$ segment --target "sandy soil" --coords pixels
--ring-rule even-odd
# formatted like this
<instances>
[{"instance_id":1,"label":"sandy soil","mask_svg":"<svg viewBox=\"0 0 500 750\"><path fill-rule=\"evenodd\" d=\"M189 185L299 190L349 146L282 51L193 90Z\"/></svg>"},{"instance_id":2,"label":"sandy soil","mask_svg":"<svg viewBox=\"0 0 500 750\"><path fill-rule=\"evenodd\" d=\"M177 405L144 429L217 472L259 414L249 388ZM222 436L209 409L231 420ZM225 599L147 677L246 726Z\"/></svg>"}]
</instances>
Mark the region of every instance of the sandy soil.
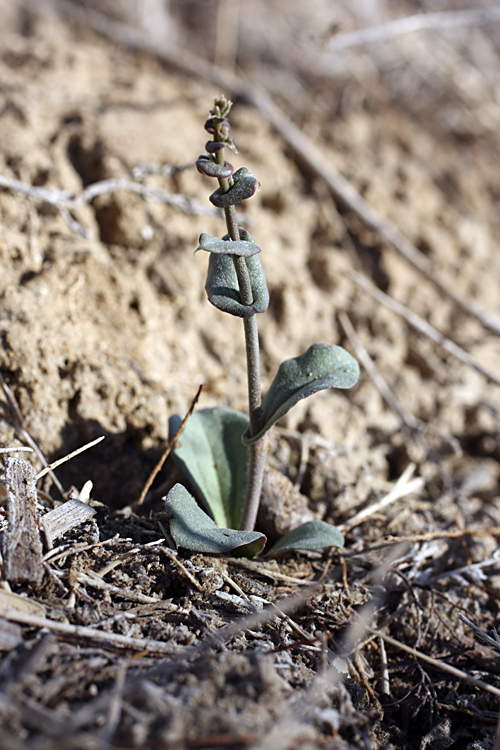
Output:
<instances>
[{"instance_id":1,"label":"sandy soil","mask_svg":"<svg viewBox=\"0 0 500 750\"><path fill-rule=\"evenodd\" d=\"M422 491L393 504L346 533L346 554L292 554L278 561L247 563L179 553L180 568L164 545L146 546L163 536L157 521L165 522L161 497L179 475L168 463L139 517L129 512L167 441L169 415L185 411L202 382L201 406L224 404L245 411L246 392L242 325L208 305L204 291L207 257L193 253L200 232L223 235L222 219L211 211L207 198L213 186L192 167L207 138L202 126L219 88L144 53L132 51L54 15L35 17L2 0L0 43L0 173L12 186L0 190L0 369L29 433L50 461L103 434L105 442L56 471L65 491L91 480L96 517L63 540L65 556L49 562L39 588L15 583L12 590L44 605L47 618L169 644L170 655L129 650L27 627L0 661L0 719L7 748L173 747L490 748L495 732L497 702L493 696L387 645L390 682L381 683L383 641L372 637L336 671L329 667L362 603L375 601L370 623L403 642L498 687L498 654L477 642L457 614L464 611L485 631L496 625L500 582L495 554L500 525L498 440L500 348L498 336L456 305L332 196L325 183L295 156L259 110L237 100L231 120L239 152L233 165L250 167L263 187L243 210L251 232L261 248L271 296L270 311L260 319L264 387L283 359L302 353L314 341L354 348L338 314L345 313L414 431L384 399L366 369L353 392L324 392L298 406L274 431L270 465L297 483L315 515L339 525L384 494L412 461L425 481ZM320 70L269 76L269 88L323 155L385 219L390 219L436 267L448 285L474 300L486 311L500 313L498 105L476 89L461 94L451 73L438 93L381 77L376 85L361 65L358 84L340 78L334 86ZM182 207L118 188L68 210L23 194L13 181L75 195L95 182L120 177L169 195L191 199ZM352 272L359 273L464 348L492 378L461 362L360 288ZM303 590L296 578L321 584L290 616L216 636L263 605ZM25 438L6 400L2 403L0 446L22 445ZM391 538L410 537L410 545L397 552L392 574L379 581L373 573L389 553ZM257 79L266 71L248 39L241 51ZM179 11L177 21L189 41L199 31ZM44 509L62 498L46 479ZM115 560L100 589L91 577Z\"/></svg>"}]
</instances>

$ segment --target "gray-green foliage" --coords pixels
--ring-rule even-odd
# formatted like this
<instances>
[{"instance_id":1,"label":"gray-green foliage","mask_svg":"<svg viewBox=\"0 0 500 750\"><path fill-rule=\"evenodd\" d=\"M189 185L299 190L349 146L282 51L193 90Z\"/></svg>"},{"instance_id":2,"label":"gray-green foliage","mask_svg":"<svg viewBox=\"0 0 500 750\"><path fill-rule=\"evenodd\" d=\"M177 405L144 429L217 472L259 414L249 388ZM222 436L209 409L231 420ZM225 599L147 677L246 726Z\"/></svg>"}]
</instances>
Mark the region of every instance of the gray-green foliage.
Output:
<instances>
[{"instance_id":1,"label":"gray-green foliage","mask_svg":"<svg viewBox=\"0 0 500 750\"><path fill-rule=\"evenodd\" d=\"M298 402L319 391L331 388L347 389L356 384L359 377L359 366L349 353L340 346L330 346L323 344L313 344L303 355L287 360L281 364L267 394L262 401L262 426L259 432L252 436L246 433L242 440L249 445L261 439L270 428Z\"/></svg>"},{"instance_id":2,"label":"gray-green foliage","mask_svg":"<svg viewBox=\"0 0 500 750\"><path fill-rule=\"evenodd\" d=\"M171 518L170 525L170 533L178 546L191 550L211 554L223 554L231 551L233 555L253 556L262 551L266 541L266 537L258 532L237 530L229 528L219 528L216 524L199 506L187 490L180 484L176 484L169 493L166 502L166 509Z\"/></svg>"},{"instance_id":3,"label":"gray-green foliage","mask_svg":"<svg viewBox=\"0 0 500 750\"><path fill-rule=\"evenodd\" d=\"M221 406L195 412L190 418L178 442L175 452L176 459L194 487L218 526L223 527L239 528L242 514L248 476L249 460L249 450L242 444L241 436L248 426L248 416ZM171 437L175 434L182 421L180 415L174 415L169 422L169 430Z\"/></svg>"},{"instance_id":4,"label":"gray-green foliage","mask_svg":"<svg viewBox=\"0 0 500 750\"><path fill-rule=\"evenodd\" d=\"M349 388L357 382L359 375L358 363L340 346L313 344L303 355L282 362L265 398L261 397L257 315L266 311L269 304L269 294L259 248L250 235L238 226L235 206L253 195L259 187L257 179L244 167L234 172L231 164L223 159L225 146L236 152L227 117L232 104L221 96L216 102L205 127L212 137L205 145L207 153L199 157L195 165L202 174L218 180L219 186L210 197L211 203L224 210L228 232L221 240L203 232L197 249L210 252L206 289L209 301L221 311L243 319L246 346L249 388L249 417L222 407L202 410L190 418L175 450L175 455L213 519L199 508L195 510L191 496L177 487L168 494L167 508L172 517L171 534L176 543L187 548L223 552L236 549L240 555L254 553L262 540L246 545L235 534L253 533L260 498L267 446L266 432L300 400L321 390L332 388ZM323 522L310 522L287 534L271 551L343 545L342 535L332 526ZM176 415L171 421L170 431L173 435L182 420Z\"/></svg>"},{"instance_id":5,"label":"gray-green foliage","mask_svg":"<svg viewBox=\"0 0 500 750\"><path fill-rule=\"evenodd\" d=\"M258 255L243 258L248 272L253 298L252 304L245 304L241 302L237 275L231 256L212 253L210 257L207 278L205 287L209 301L218 309L229 314L243 318L249 317L267 310L269 303L269 294L263 267Z\"/></svg>"}]
</instances>

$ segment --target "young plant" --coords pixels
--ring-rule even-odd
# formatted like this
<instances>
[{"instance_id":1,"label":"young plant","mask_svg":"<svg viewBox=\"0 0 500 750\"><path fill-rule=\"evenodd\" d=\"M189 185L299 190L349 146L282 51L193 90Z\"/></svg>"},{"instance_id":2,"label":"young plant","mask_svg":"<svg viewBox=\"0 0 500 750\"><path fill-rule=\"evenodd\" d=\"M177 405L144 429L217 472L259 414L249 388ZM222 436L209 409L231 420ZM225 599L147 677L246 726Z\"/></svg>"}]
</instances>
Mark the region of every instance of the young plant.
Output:
<instances>
[{"instance_id":1,"label":"young plant","mask_svg":"<svg viewBox=\"0 0 500 750\"><path fill-rule=\"evenodd\" d=\"M207 153L199 157L196 166L201 173L218 180L218 187L209 198L213 205L224 210L227 234L221 239L202 233L197 250L210 252L206 289L209 301L222 312L242 318L245 336L248 385L249 417L222 406L196 412L189 420L175 449L174 455L198 492L211 517L206 514L182 485L176 485L167 496L166 505L171 518L171 535L178 545L189 549L210 552L236 551L248 555L257 554L267 541L264 535L254 531L260 501L267 449L267 434L271 427L299 401L318 391L332 387L349 388L357 383L359 375L358 363L341 347L315 343L302 355L282 363L265 397L261 397L260 361L257 316L268 309L269 295L264 271L259 255L261 251L247 231L238 226L235 206L253 195L260 185L257 180L245 166L235 171L223 155L226 147L236 152L227 117L233 104L222 96L216 100L205 128L212 138L205 145ZM339 531L327 523L314 521L292 530L270 550L342 546L343 538ZM170 419L170 433L174 435L181 422L181 417L177 415Z\"/></svg>"}]
</instances>

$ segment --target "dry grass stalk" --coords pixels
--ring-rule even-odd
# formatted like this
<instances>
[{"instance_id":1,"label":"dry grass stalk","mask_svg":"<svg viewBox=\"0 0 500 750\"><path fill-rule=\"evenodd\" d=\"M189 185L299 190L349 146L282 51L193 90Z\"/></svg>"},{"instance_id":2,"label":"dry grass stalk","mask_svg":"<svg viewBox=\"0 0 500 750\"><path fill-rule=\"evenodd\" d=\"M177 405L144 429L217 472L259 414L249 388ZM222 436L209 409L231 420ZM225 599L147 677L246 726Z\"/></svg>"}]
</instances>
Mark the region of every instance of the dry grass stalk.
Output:
<instances>
[{"instance_id":1,"label":"dry grass stalk","mask_svg":"<svg viewBox=\"0 0 500 750\"><path fill-rule=\"evenodd\" d=\"M36 479L37 481L50 472L55 468L70 460L85 451L93 447L99 443L103 440L105 436L102 436L90 442L50 464L36 474Z\"/></svg>"},{"instance_id":2,"label":"dry grass stalk","mask_svg":"<svg viewBox=\"0 0 500 750\"><path fill-rule=\"evenodd\" d=\"M157 464L156 465L148 478L140 495L134 507L134 510L140 507L143 503L156 477L161 470L164 464L174 447L176 442L183 430L193 412L202 390L203 386L200 385L194 398L188 410L178 429L170 441Z\"/></svg>"},{"instance_id":3,"label":"dry grass stalk","mask_svg":"<svg viewBox=\"0 0 500 750\"><path fill-rule=\"evenodd\" d=\"M390 492L382 498L373 503L358 513L352 518L344 524L339 525L339 529L344 531L353 528L391 504L397 500L407 496L411 494L420 492L424 485L424 480L419 477L411 479L416 468L416 464L410 464L399 478Z\"/></svg>"}]
</instances>

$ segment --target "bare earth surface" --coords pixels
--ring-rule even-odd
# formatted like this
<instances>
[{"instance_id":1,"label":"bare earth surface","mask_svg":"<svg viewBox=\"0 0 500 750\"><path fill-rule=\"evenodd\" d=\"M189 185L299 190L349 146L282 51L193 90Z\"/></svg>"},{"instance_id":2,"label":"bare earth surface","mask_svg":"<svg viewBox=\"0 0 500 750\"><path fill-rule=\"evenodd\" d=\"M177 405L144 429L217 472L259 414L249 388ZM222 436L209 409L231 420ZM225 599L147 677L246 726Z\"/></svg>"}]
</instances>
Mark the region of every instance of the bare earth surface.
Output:
<instances>
[{"instance_id":1,"label":"bare earth surface","mask_svg":"<svg viewBox=\"0 0 500 750\"><path fill-rule=\"evenodd\" d=\"M459 612L488 634L498 623L500 510L499 506L500 338L440 290L334 197L322 178L303 161L258 109L238 99L231 120L239 153L232 162L252 169L263 187L244 207L246 221L262 252L271 298L270 310L260 320L264 389L282 360L300 354L315 342L341 344L359 357L349 324L400 408L387 404L364 366L359 386L349 392L324 392L298 406L273 432L270 466L290 479L278 495L297 483L315 517L346 526L344 555L329 550L247 562L170 551L162 531L168 523L161 499L180 474L169 461L139 513L130 512L167 441L169 415L185 412L201 383L200 407L222 404L246 411L245 359L241 323L210 306L204 292L207 255L193 254L200 232L224 235L223 221L206 199L214 186L192 167L207 138L202 126L220 87L141 52L135 52L53 14L33 16L6 0L0 1L0 177L11 185L0 189L0 371L5 381L0 424L0 447L25 445L26 435L5 394L15 398L27 432L50 461L103 434L103 443L55 471L65 491L91 480L94 517L44 549L44 571L39 585L10 581L10 589L26 601L25 623L0 596L0 749L209 748L493 748L499 697L406 652L369 631L371 627L500 690L498 648L479 642ZM351 80L341 72L335 83L305 55L297 72L287 49L281 73L250 35L240 51L257 86L267 84L278 102L321 153L384 218L392 221L432 264L448 289L460 291L485 311L500 315L499 111L494 79L474 78L476 60L462 60L469 79L452 74L458 53L445 44L430 78L424 69L428 51L414 40L397 52L421 75L418 85L389 61L385 79L361 57ZM465 364L367 292L357 273L466 350L477 367ZM384 496L411 462L422 488L351 525L354 515ZM62 204L95 182L126 178L129 189L113 189L81 204ZM500 66L493 38L470 29L459 40ZM63 500L48 476L40 484L40 515ZM59 204L24 194L16 181L40 189L66 191ZM180 13L186 45L196 37L196 3L188 3L193 28ZM371 607L358 632L350 628L367 601ZM2 533L7 534L5 502L0 511ZM269 30L273 25L277 3L269 3ZM62 627L44 627L38 616Z\"/></svg>"}]
</instances>

